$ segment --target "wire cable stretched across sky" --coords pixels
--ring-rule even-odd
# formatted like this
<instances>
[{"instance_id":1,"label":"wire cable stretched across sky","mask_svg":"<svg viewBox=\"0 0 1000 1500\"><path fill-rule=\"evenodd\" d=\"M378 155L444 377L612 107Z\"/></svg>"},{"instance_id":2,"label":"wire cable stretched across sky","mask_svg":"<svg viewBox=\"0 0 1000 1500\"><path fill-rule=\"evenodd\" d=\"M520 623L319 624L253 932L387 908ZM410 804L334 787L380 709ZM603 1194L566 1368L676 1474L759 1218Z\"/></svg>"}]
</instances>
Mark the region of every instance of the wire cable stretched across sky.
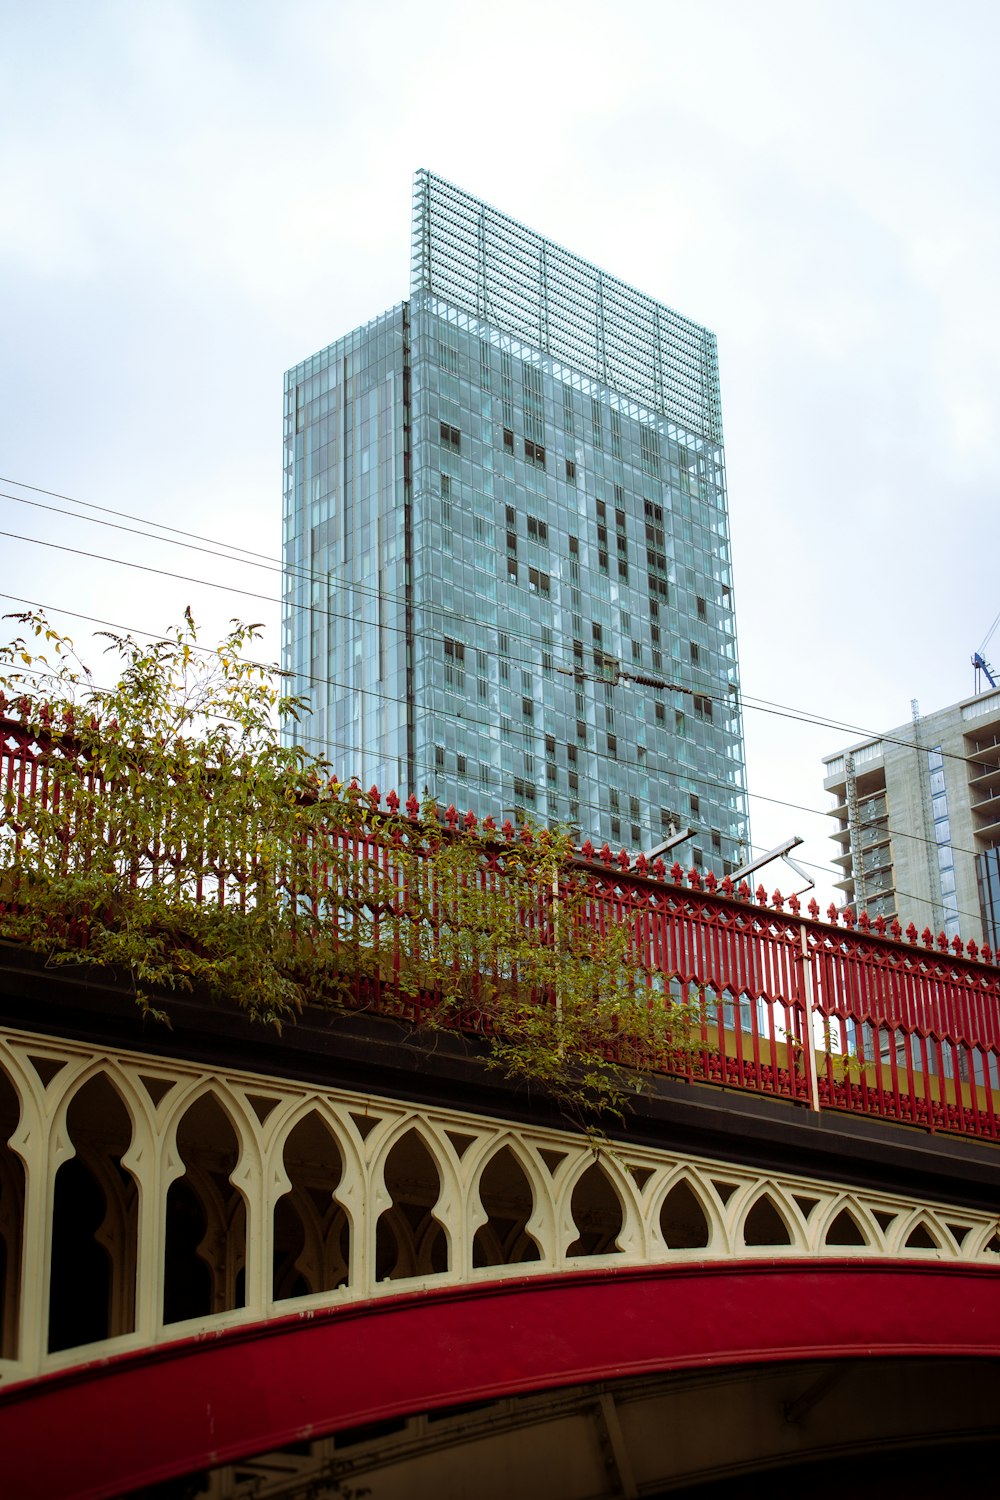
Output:
<instances>
[{"instance_id":1,"label":"wire cable stretched across sky","mask_svg":"<svg viewBox=\"0 0 1000 1500\"><path fill-rule=\"evenodd\" d=\"M126 631L131 634L145 635L155 640L161 638L152 633L134 627L129 631L127 627L115 625L111 622L103 621L87 616L80 616L71 611L63 611L96 624L106 625L117 630ZM800 811L814 812L821 816L827 816L814 809L810 809L782 799L766 797L761 794L747 793L751 797L781 806ZM841 874L831 863L826 865L796 857L797 864L816 871L828 877L832 874ZM894 886L894 894L905 899L927 903L927 897L921 897ZM961 908L956 908L957 914L976 922L981 921L981 914ZM20 672L46 679L50 674L29 668L21 667ZM417 762L417 768L429 775L433 775L433 768L427 763ZM586 798L582 800L581 805L593 811L599 810L593 802ZM750 844L751 853L762 853L767 852L762 845ZM212 654L210 648L196 647L191 648L203 654ZM98 683L88 683L90 686L102 691ZM12 598L11 596L0 593L0 597ZM693 778L700 781L704 784L704 778ZM27 603L31 601L21 600L17 602ZM958 850L969 853L974 851ZM912 835L902 835L909 837L917 837ZM680 858L680 851L678 851L678 861ZM930 842L928 839L921 842Z\"/></svg>"},{"instance_id":2,"label":"wire cable stretched across sky","mask_svg":"<svg viewBox=\"0 0 1000 1500\"><path fill-rule=\"evenodd\" d=\"M914 740L889 735L792 706L781 704L741 691L739 697L742 708L798 722L873 739L915 750L925 749ZM285 567L277 558L239 548L234 550L225 542L172 527L161 527L183 540L172 541L172 544L239 564L262 567L268 571L309 581L315 576L303 570ZM200 579L117 557L69 547L63 544L10 532L0 533L11 538L72 552L94 559L134 568L201 586L233 592L280 607L282 600L273 596L213 580ZM162 526L159 522L84 501L20 481L0 476L0 481L114 515L138 521L143 525ZM526 643L538 652L548 648L540 637L509 627L504 631L508 639ZM296 606L330 619L353 622L354 616L322 605ZM351 584L352 592L397 603L402 602L397 594L381 592L371 586ZM22 497L0 492L1 498L70 516L76 513L26 500ZM99 524L153 540L172 540L148 531L135 530L109 522L94 521ZM732 707L732 697L715 693L707 686L697 691L724 707ZM503 652L503 659L518 666L538 667L534 658L515 657ZM450 613L443 608L428 601L420 605L427 613L438 613L450 620ZM405 627L386 622L379 628L405 633ZM946 758L969 762L972 758L945 751ZM485 654L496 661L502 654L487 650ZM419 639L435 638L418 632ZM676 690L664 682L664 690ZM193 545L193 540L210 546ZM604 680L585 673L592 680ZM78 517L84 520L94 520L90 517Z\"/></svg>"},{"instance_id":3,"label":"wire cable stretched across sky","mask_svg":"<svg viewBox=\"0 0 1000 1500\"><path fill-rule=\"evenodd\" d=\"M55 611L119 633L141 635L153 640L166 639L162 634L51 605L1 592L0 597L32 608ZM746 794L750 799L808 814L826 820L831 816L830 811L747 790ZM926 836L892 828L877 820L861 823L862 828L881 827L894 837L905 838L937 848L936 841ZM732 791L728 784L691 772L685 772L685 780L712 790ZM524 726L512 726L512 733L518 735L534 755L535 749L530 730ZM356 747L347 742L329 739L326 748L352 754L357 753ZM619 760L629 768L644 771L648 769L637 761L623 755ZM415 769L433 778L438 768L426 763L417 763ZM579 804L592 812L604 811L592 799L582 798ZM308 680L339 688L346 686L333 679L322 677ZM406 701L387 694L372 694L387 702L400 706ZM832 863L828 866L813 865L827 873L842 874ZM976 851L952 844L956 852L974 855ZM211 648L195 647L200 652L212 655Z\"/></svg>"},{"instance_id":4,"label":"wire cable stretched across sky","mask_svg":"<svg viewBox=\"0 0 1000 1500\"><path fill-rule=\"evenodd\" d=\"M104 521L95 523L151 540L171 540L174 545L236 563L261 567L268 571L287 576L296 571L283 568L280 563L264 554L238 548L234 550L225 543L177 528L161 527L179 539L159 537L155 533ZM68 552L125 567L251 598L274 605L280 605L281 601L273 596L216 580L196 578L113 555L100 554L35 537L0 532L0 534L32 544ZM824 728L838 729L896 744L918 751L925 748L912 741L877 733L799 709L743 694L742 706L756 712ZM160 523L106 507L100 507L17 481L0 480L91 508L139 522L144 526L151 525L159 527ZM830 816L827 811L780 798L772 797L742 788L750 799L823 818ZM686 770L683 779L684 783L730 794L734 790L730 784ZM532 732L527 726L512 724L509 732L519 740L525 754L532 755L536 753ZM0 492L0 497L65 516L74 516L75 512L40 504L15 495L5 495ZM340 691L352 691L350 685L325 676L307 675L303 679L311 684L322 684ZM881 825L895 838L904 838L933 846L935 841L925 836ZM507 635L536 649L545 649L543 642L527 633L509 629ZM487 651L486 655L495 660L499 658L517 665L537 667L535 660ZM298 606L330 618L343 619L354 618L325 606ZM338 751L348 755L357 755L357 748L345 742L331 740L326 747L328 751ZM604 811L590 797L577 798L578 805L593 814ZM365 690L369 695L385 702L401 705L403 700L380 691ZM647 773L649 767L620 754L619 761L626 766ZM77 612L63 612L123 631L129 628L81 615ZM432 780L438 768L423 763L413 768ZM974 762L974 757L967 757L954 752L943 752L948 758L965 762ZM842 873L834 866L813 865L825 874ZM730 704L731 700L707 693L716 703ZM376 598L378 590L361 586L361 591ZM580 673L590 681L604 681L595 674ZM959 852L974 855L975 851L953 847ZM138 633L157 638L156 633L139 630ZM907 893L898 892L912 900L922 899ZM964 916L974 918L975 914L963 911ZM79 519L94 521L94 517L84 516ZM298 577L312 576L298 571ZM59 611L60 606L46 606ZM397 626L389 626L390 629L403 630ZM440 610L446 617L448 611Z\"/></svg>"}]
</instances>

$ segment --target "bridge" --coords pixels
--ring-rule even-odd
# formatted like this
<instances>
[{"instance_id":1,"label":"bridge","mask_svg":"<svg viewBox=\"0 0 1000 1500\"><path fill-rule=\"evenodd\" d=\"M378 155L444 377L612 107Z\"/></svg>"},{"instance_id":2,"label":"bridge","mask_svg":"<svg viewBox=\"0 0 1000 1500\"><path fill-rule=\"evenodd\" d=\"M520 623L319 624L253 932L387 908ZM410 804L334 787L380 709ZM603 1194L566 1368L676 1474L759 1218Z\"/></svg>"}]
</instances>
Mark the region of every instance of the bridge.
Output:
<instances>
[{"instance_id":1,"label":"bridge","mask_svg":"<svg viewBox=\"0 0 1000 1500\"><path fill-rule=\"evenodd\" d=\"M1000 1350L1000 973L989 952L815 908L585 845L574 866L589 922L627 928L653 1004L686 1006L695 1020L688 1046L644 1060L649 1087L596 1135L484 1063L487 1044L467 1013L441 1030L421 1026L436 997L404 990L398 964L370 966L338 1009L310 1008L281 1035L196 992L167 998L170 1030L142 1015L120 974L85 962L54 967L19 941L0 944L0 1435L8 1494L40 1497L203 1494L227 1496L542 1494L574 1500L609 1495L773 1493L775 1482L868 1493L970 1484L996 1471ZM354 871L384 870L386 840L418 812L371 796L347 839ZM37 771L52 749L7 720L2 763L9 807L46 794ZM492 880L519 834L504 829L483 868Z\"/></svg>"}]
</instances>

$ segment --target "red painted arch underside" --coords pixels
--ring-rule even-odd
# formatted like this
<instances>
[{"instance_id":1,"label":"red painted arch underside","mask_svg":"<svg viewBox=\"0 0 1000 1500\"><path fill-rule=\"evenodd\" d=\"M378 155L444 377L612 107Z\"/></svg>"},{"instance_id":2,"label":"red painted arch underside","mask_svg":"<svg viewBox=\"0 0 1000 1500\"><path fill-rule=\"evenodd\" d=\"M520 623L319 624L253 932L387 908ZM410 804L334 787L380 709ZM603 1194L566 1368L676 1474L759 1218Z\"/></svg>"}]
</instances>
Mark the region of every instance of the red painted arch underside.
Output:
<instances>
[{"instance_id":1,"label":"red painted arch underside","mask_svg":"<svg viewBox=\"0 0 1000 1500\"><path fill-rule=\"evenodd\" d=\"M287 1317L80 1366L0 1393L0 1450L5 1494L44 1500L93 1500L349 1426L469 1401L661 1371L775 1361L880 1356L1000 1356L1000 1272L991 1268L908 1262L790 1260L609 1269L455 1286Z\"/></svg>"}]
</instances>

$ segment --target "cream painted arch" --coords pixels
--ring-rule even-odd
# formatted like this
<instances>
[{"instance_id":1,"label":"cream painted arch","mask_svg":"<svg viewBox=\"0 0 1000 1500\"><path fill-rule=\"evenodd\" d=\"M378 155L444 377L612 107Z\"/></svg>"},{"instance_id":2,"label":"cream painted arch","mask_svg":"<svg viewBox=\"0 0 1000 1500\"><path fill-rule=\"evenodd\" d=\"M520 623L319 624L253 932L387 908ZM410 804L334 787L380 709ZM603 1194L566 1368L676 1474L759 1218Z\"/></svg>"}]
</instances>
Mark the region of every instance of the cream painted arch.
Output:
<instances>
[{"instance_id":1,"label":"cream painted arch","mask_svg":"<svg viewBox=\"0 0 1000 1500\"><path fill-rule=\"evenodd\" d=\"M85 1143L76 1146L75 1157L91 1173L104 1197L105 1207L104 1219L93 1236L107 1255L110 1268L110 1296L109 1319L113 1329L126 1333L134 1332L135 1304L135 1289L139 1260L138 1236L142 1186L140 1178L130 1171L137 1192L134 1217L129 1211L127 1196L122 1179L104 1154L93 1150ZM88 1083L105 1075L98 1073ZM79 1096L79 1090L74 1094L72 1104ZM126 1152L119 1160L124 1163Z\"/></svg>"},{"instance_id":2,"label":"cream painted arch","mask_svg":"<svg viewBox=\"0 0 1000 1500\"><path fill-rule=\"evenodd\" d=\"M961 1246L965 1253L962 1259L982 1259L991 1257L1000 1263L1000 1215L996 1215L989 1223L972 1225Z\"/></svg>"},{"instance_id":3,"label":"cream painted arch","mask_svg":"<svg viewBox=\"0 0 1000 1500\"><path fill-rule=\"evenodd\" d=\"M349 1292L349 1283L351 1253L349 1244L346 1258L341 1252L338 1237L333 1232L339 1214L349 1231L350 1221L331 1193L330 1210L334 1211L329 1229L325 1225L317 1207L306 1191L294 1186L292 1190L274 1202L276 1221L279 1205L287 1203L296 1216L302 1229L303 1247L292 1263L292 1269L308 1282L309 1292L280 1295L272 1282L273 1306L294 1301L297 1305L309 1297L326 1299L335 1291ZM329 1289L320 1284L332 1279L335 1266L341 1273Z\"/></svg>"},{"instance_id":4,"label":"cream painted arch","mask_svg":"<svg viewBox=\"0 0 1000 1500\"><path fill-rule=\"evenodd\" d=\"M909 1256L916 1253L924 1257L931 1255L944 1259L959 1259L959 1249L955 1239L947 1227L946 1219L955 1216L943 1214L928 1205L916 1205L907 1213L901 1213L887 1231L885 1236L887 1253L896 1256ZM923 1247L912 1247L907 1245L907 1240L922 1227L935 1244L933 1251Z\"/></svg>"},{"instance_id":5,"label":"cream painted arch","mask_svg":"<svg viewBox=\"0 0 1000 1500\"><path fill-rule=\"evenodd\" d=\"M143 1174L140 1159L144 1128L149 1122L143 1099L112 1052L68 1055L53 1045L14 1044L5 1047L5 1060L17 1059L25 1088L21 1095L21 1120L7 1144L22 1159L26 1176L22 1250L32 1244L35 1253L22 1255L21 1274L25 1283L17 1345L26 1352L34 1348L37 1357L44 1357L48 1348L48 1313L52 1262L55 1190L58 1168L78 1155L68 1124L68 1112L83 1089L96 1078L104 1077L121 1103L131 1127L131 1141L119 1160L135 1181L138 1195L134 1277L137 1283L142 1252ZM36 1056L63 1063L45 1084L30 1058ZM114 1286L119 1297L122 1266L114 1266ZM111 1213L110 1183L103 1183L107 1213ZM134 1304L132 1317L133 1329L127 1337L138 1332L138 1307ZM90 1160L87 1169L95 1171L96 1162ZM99 1182L104 1175L98 1166L96 1173Z\"/></svg>"},{"instance_id":6,"label":"cream painted arch","mask_svg":"<svg viewBox=\"0 0 1000 1500\"><path fill-rule=\"evenodd\" d=\"M655 1246L661 1258L666 1259L681 1255L692 1257L703 1257L728 1241L724 1206L710 1181L689 1164L676 1164L672 1169L654 1174L644 1191L652 1190L649 1208L649 1238L651 1251ZM689 1189L705 1217L709 1243L703 1248L686 1250L668 1247L662 1229L662 1215L668 1199L675 1189L682 1185Z\"/></svg>"},{"instance_id":7,"label":"cream painted arch","mask_svg":"<svg viewBox=\"0 0 1000 1500\"><path fill-rule=\"evenodd\" d=\"M128 1117L131 1128L131 1139L120 1159L122 1167L129 1172L136 1184L139 1202L139 1222L141 1226L144 1186L144 1154L155 1139L155 1123L151 1113L152 1102L147 1092L138 1088L135 1081L112 1054L104 1054L95 1058L91 1064L74 1072L54 1099L51 1129L53 1133L63 1132L73 1155L77 1154L71 1138L68 1122L69 1111L84 1089L94 1080L101 1077L105 1078L120 1100ZM60 1071L48 1087L53 1090L64 1076Z\"/></svg>"},{"instance_id":8,"label":"cream painted arch","mask_svg":"<svg viewBox=\"0 0 1000 1500\"><path fill-rule=\"evenodd\" d=\"M471 1192L469 1211L469 1230L470 1252L477 1230L488 1223L489 1216L482 1202L481 1185L483 1175L493 1160L506 1148L523 1172L532 1195L532 1211L525 1224L524 1231L537 1246L540 1264L555 1265L556 1204L552 1190L552 1175L537 1150L530 1143L520 1140L512 1130L507 1129L493 1136L485 1136L471 1145L460 1161L467 1169ZM492 1268L485 1267L474 1274L488 1273Z\"/></svg>"},{"instance_id":9,"label":"cream painted arch","mask_svg":"<svg viewBox=\"0 0 1000 1500\"><path fill-rule=\"evenodd\" d=\"M18 1150L13 1145L14 1137L21 1134L26 1124L30 1132L40 1124L44 1111L44 1098L45 1088L36 1070L29 1061L28 1050L12 1046L8 1038L0 1036L0 1066L17 1099L19 1115L18 1121L8 1143L13 1149Z\"/></svg>"},{"instance_id":10,"label":"cream painted arch","mask_svg":"<svg viewBox=\"0 0 1000 1500\"><path fill-rule=\"evenodd\" d=\"M171 1091L162 1102L166 1105L160 1125L158 1145L158 1219L160 1227L156 1249L157 1261L156 1281L160 1289L164 1288L166 1276L166 1208L170 1187L189 1171L178 1145L178 1129L190 1111L205 1098L213 1099L233 1129L237 1145L237 1158L229 1178L230 1183L243 1200L245 1215L245 1304L263 1302L264 1261L270 1262L268 1251L270 1237L265 1208L258 1121L252 1110L225 1076L195 1077L186 1086ZM157 1326L177 1327L186 1325L164 1325L161 1295L153 1319ZM238 1309L227 1310L230 1317Z\"/></svg>"},{"instance_id":11,"label":"cream painted arch","mask_svg":"<svg viewBox=\"0 0 1000 1500\"><path fill-rule=\"evenodd\" d=\"M350 1225L351 1261L356 1263L364 1233L367 1186L365 1142L347 1109L341 1107L319 1091L314 1090L307 1094L284 1101L268 1114L261 1128L262 1158L266 1195L273 1215L278 1200L292 1190L292 1184L284 1165L284 1152L289 1137L298 1124L315 1112L329 1133L341 1157L341 1177L331 1196L344 1209ZM353 1284L354 1268L352 1264L348 1285Z\"/></svg>"},{"instance_id":12,"label":"cream painted arch","mask_svg":"<svg viewBox=\"0 0 1000 1500\"><path fill-rule=\"evenodd\" d=\"M411 1109L402 1117L375 1127L365 1144L371 1146L368 1168L372 1202L379 1205L378 1212L372 1215L370 1272L373 1279L375 1270L375 1234L380 1216L394 1205L385 1182L385 1168L393 1148L412 1132L421 1140L438 1173L439 1193L429 1212L445 1233L448 1256L448 1270L453 1273L465 1265L466 1227L462 1210L464 1203L458 1154L443 1127L436 1128L426 1115ZM471 1241L467 1263L471 1264Z\"/></svg>"},{"instance_id":13,"label":"cream painted arch","mask_svg":"<svg viewBox=\"0 0 1000 1500\"><path fill-rule=\"evenodd\" d=\"M320 1275L325 1281L330 1250L325 1240L321 1216L314 1202L292 1182L285 1165L285 1150L296 1128L311 1119L316 1119L336 1153L340 1164L338 1180L330 1193L330 1204L343 1212L348 1225L349 1247L343 1287L330 1290L349 1291L358 1238L362 1232L365 1195L365 1172L359 1148L361 1144L347 1127L342 1112L336 1109L317 1091L271 1112L264 1123L264 1150L266 1195L272 1218L272 1235L279 1204L287 1197L291 1199L303 1229L304 1245L296 1265L305 1274L301 1261L306 1258L311 1262L313 1280ZM309 1296L324 1296L330 1293L312 1291ZM288 1302L288 1297L274 1300Z\"/></svg>"},{"instance_id":14,"label":"cream painted arch","mask_svg":"<svg viewBox=\"0 0 1000 1500\"><path fill-rule=\"evenodd\" d=\"M78 1349L47 1354L47 1293L44 1285L45 1207L67 1144L67 1111L86 1082L104 1074L133 1123L127 1170L138 1185L139 1211L135 1332L88 1347L87 1357L151 1345L193 1330L206 1331L373 1296L390 1297L423 1285L529 1276L596 1265L595 1258L565 1255L579 1228L571 1213L574 1188L596 1159L623 1212L615 1265L680 1264L696 1259L815 1256L951 1260L1000 1268L997 1213L923 1202L898 1194L699 1156L675 1147L605 1143L598 1152L577 1132L439 1106L425 1106L236 1069L206 1070L195 1063L22 1033L0 1033L0 1066L16 1097L19 1113L7 1160L24 1168L24 1202L17 1356L0 1360L0 1379L19 1379L64 1367L83 1357ZM229 1183L247 1214L246 1306L180 1325L162 1322L166 1189L187 1167L178 1159L177 1128L187 1111L208 1094L225 1117L236 1157ZM340 1154L342 1176L333 1195L352 1226L349 1285L278 1303L273 1298L274 1207L291 1187L282 1159L290 1133L314 1111ZM431 1275L424 1263L409 1279L376 1284L374 1250L379 1214L391 1204L384 1177L389 1152L412 1129L429 1155L439 1186L430 1216L448 1238L449 1270ZM480 1192L483 1172L502 1150L509 1149L533 1196L529 1226L540 1260L472 1268L475 1230L487 1220ZM670 1191L684 1182L710 1226L709 1245L694 1251L665 1245L659 1220ZM788 1231L788 1245L744 1247L745 1215L765 1192ZM828 1228L845 1209L863 1230L864 1244L827 1247ZM60 1067L45 1088L28 1057L33 1055ZM906 1240L922 1221L937 1248L906 1247ZM601 1255L596 1266L612 1264L612 1255ZM258 1097L274 1102L265 1112Z\"/></svg>"},{"instance_id":15,"label":"cream painted arch","mask_svg":"<svg viewBox=\"0 0 1000 1500\"><path fill-rule=\"evenodd\" d=\"M618 1200L622 1211L622 1223L614 1241L616 1248L606 1255L641 1255L646 1238L643 1227L639 1193L634 1178L624 1169L617 1152L596 1150L591 1148L557 1173L558 1193L555 1209L558 1230L557 1263L572 1263L585 1258L588 1262L601 1257L569 1256L569 1248L583 1231L573 1216L572 1200L575 1189L592 1168L597 1168Z\"/></svg>"},{"instance_id":16,"label":"cream painted arch","mask_svg":"<svg viewBox=\"0 0 1000 1500\"><path fill-rule=\"evenodd\" d=\"M819 1204L807 1220L807 1226L811 1232L811 1247L815 1253L839 1254L843 1252L844 1247L835 1243L828 1243L827 1238L841 1214L846 1213L853 1221L866 1246L874 1250L884 1247L885 1236L872 1211L861 1202L855 1194L845 1191L832 1197L829 1202Z\"/></svg>"},{"instance_id":17,"label":"cream painted arch","mask_svg":"<svg viewBox=\"0 0 1000 1500\"><path fill-rule=\"evenodd\" d=\"M791 1192L787 1190L771 1175L750 1184L742 1193L738 1192L730 1199L728 1219L730 1235L729 1244L731 1253L737 1254L764 1247L748 1243L745 1238L747 1222L754 1208L765 1200L769 1201L788 1232L788 1245L766 1245L768 1252L786 1250L803 1252L809 1247L809 1235L805 1217Z\"/></svg>"}]
</instances>

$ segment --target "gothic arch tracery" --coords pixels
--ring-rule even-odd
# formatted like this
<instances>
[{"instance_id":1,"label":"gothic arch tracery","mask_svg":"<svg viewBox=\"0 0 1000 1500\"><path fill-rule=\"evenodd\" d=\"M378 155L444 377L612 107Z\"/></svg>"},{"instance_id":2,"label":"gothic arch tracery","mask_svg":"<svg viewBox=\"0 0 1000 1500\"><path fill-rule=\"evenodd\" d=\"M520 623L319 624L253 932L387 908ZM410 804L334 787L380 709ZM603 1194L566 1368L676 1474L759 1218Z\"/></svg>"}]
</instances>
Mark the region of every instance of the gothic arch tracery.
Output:
<instances>
[{"instance_id":1,"label":"gothic arch tracery","mask_svg":"<svg viewBox=\"0 0 1000 1500\"><path fill-rule=\"evenodd\" d=\"M1000 1269L996 1219L987 1214L795 1177L650 1147L604 1143L596 1150L575 1132L363 1096L272 1077L208 1072L182 1060L153 1059L18 1033L0 1036L0 1102L11 1144L0 1147L0 1235L9 1264L23 1241L31 1247L16 1278L6 1277L3 1370L20 1375L73 1362L73 1348L46 1353L45 1255L57 1174L66 1162L92 1182L92 1240L116 1267L135 1265L134 1287L118 1272L108 1349L149 1344L175 1335L176 1322L163 1320L169 1200L181 1204L187 1254L203 1289L186 1307L187 1322L199 1328L269 1317L301 1296L310 1310L338 1300L394 1294L408 1283L519 1277L596 1260L621 1265L747 1256L888 1257L976 1262ZM118 1121L108 1136L100 1115Z\"/></svg>"}]
</instances>

